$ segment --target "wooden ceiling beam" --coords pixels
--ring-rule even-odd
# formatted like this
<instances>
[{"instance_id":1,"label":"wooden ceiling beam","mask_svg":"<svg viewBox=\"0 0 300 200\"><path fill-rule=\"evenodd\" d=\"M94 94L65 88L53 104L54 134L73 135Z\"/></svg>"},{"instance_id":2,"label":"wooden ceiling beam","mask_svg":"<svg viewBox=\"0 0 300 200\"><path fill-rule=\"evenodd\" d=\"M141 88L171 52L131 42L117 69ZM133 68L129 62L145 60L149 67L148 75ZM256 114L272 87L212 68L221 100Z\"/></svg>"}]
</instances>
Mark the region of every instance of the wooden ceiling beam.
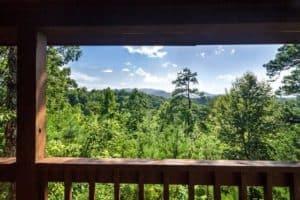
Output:
<instances>
[{"instance_id":1,"label":"wooden ceiling beam","mask_svg":"<svg viewBox=\"0 0 300 200\"><path fill-rule=\"evenodd\" d=\"M238 1L232 0L214 0L205 2L193 0L184 1L172 0L173 4L169 0L155 1L150 1L118 0L109 1L79 0L46 0L42 1L32 0L16 0L9 2L2 0L0 4L0 44L16 44L15 31L4 27L14 27L26 23L36 27L48 35L48 44L101 44L105 45L128 44L168 44L181 45L208 44L273 43L299 42L300 6L295 0L275 1L263 0L259 1L253 0Z\"/></svg>"}]
</instances>

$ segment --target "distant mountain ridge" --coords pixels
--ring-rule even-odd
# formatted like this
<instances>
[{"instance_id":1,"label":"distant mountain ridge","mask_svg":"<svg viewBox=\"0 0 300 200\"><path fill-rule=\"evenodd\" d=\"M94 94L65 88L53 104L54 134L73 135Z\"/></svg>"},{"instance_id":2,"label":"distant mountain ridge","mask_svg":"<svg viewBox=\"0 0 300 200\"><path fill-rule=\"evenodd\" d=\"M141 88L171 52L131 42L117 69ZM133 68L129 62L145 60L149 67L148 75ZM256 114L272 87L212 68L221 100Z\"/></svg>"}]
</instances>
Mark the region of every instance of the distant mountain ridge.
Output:
<instances>
[{"instance_id":1,"label":"distant mountain ridge","mask_svg":"<svg viewBox=\"0 0 300 200\"><path fill-rule=\"evenodd\" d=\"M164 90L155 89L151 88L141 88L137 90L146 94L160 97L167 98L171 98L172 94L172 93L164 91ZM205 92L201 92L204 94L202 96L196 95L195 94L191 95L191 98L195 99L199 99L205 97L212 97L210 98L217 96L218 96L218 95ZM123 90L130 92L134 89L132 88L124 88Z\"/></svg>"}]
</instances>

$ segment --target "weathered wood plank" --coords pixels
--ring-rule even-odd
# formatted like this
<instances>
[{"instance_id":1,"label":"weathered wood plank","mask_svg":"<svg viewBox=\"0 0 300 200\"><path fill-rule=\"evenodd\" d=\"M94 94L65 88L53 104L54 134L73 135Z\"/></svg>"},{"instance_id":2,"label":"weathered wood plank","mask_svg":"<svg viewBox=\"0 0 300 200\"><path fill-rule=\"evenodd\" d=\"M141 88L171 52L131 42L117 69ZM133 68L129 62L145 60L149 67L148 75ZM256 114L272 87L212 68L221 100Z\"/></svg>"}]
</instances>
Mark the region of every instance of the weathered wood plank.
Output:
<instances>
[{"instance_id":1,"label":"weathered wood plank","mask_svg":"<svg viewBox=\"0 0 300 200\"><path fill-rule=\"evenodd\" d=\"M271 169L282 168L300 168L300 162L296 162L290 161L292 162L272 161L260 161L238 160L202 160L180 159L165 159L161 160L141 159L101 159L83 158L61 157L49 157L38 161L39 164L50 164L73 165L103 165L107 166L111 165L118 166L161 166L170 167L174 166L187 167L202 167L200 166L207 167L234 167L247 168L256 169L261 171L267 168L273 168Z\"/></svg>"}]
</instances>

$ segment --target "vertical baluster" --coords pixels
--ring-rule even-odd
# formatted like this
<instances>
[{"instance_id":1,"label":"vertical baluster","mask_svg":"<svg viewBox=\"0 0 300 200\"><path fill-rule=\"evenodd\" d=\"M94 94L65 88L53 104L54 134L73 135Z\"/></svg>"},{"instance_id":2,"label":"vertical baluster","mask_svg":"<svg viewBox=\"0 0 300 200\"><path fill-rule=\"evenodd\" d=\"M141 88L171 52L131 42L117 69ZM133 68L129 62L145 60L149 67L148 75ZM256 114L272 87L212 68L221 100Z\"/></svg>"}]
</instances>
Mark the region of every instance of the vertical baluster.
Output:
<instances>
[{"instance_id":1,"label":"vertical baluster","mask_svg":"<svg viewBox=\"0 0 300 200\"><path fill-rule=\"evenodd\" d=\"M72 200L72 182L70 180L66 180L64 184L65 188L64 192L65 200Z\"/></svg>"},{"instance_id":2,"label":"vertical baluster","mask_svg":"<svg viewBox=\"0 0 300 200\"><path fill-rule=\"evenodd\" d=\"M95 200L95 182L94 181L90 181L89 184L89 200Z\"/></svg>"},{"instance_id":3,"label":"vertical baluster","mask_svg":"<svg viewBox=\"0 0 300 200\"><path fill-rule=\"evenodd\" d=\"M272 200L272 176L268 174L266 174L265 177L264 193L264 200Z\"/></svg>"},{"instance_id":4,"label":"vertical baluster","mask_svg":"<svg viewBox=\"0 0 300 200\"><path fill-rule=\"evenodd\" d=\"M163 200L169 200L169 178L167 173L165 172L164 171L163 178L163 183L164 181L163 188Z\"/></svg>"},{"instance_id":5,"label":"vertical baluster","mask_svg":"<svg viewBox=\"0 0 300 200\"><path fill-rule=\"evenodd\" d=\"M217 176L219 176L215 171L214 173L214 199L217 200L221 200L221 186L219 181L219 177Z\"/></svg>"},{"instance_id":6,"label":"vertical baluster","mask_svg":"<svg viewBox=\"0 0 300 200\"><path fill-rule=\"evenodd\" d=\"M39 199L42 200L47 200L48 198L48 170L46 169L42 169L41 177L40 181L41 180L39 191Z\"/></svg>"},{"instance_id":7,"label":"vertical baluster","mask_svg":"<svg viewBox=\"0 0 300 200\"><path fill-rule=\"evenodd\" d=\"M89 185L89 200L95 200L95 185L96 169L94 167L90 167L88 171Z\"/></svg>"},{"instance_id":8,"label":"vertical baluster","mask_svg":"<svg viewBox=\"0 0 300 200\"><path fill-rule=\"evenodd\" d=\"M300 175L299 173L295 173L292 175L292 179L291 181L292 183L290 187L290 199L293 200L300 200Z\"/></svg>"},{"instance_id":9,"label":"vertical baluster","mask_svg":"<svg viewBox=\"0 0 300 200\"><path fill-rule=\"evenodd\" d=\"M195 189L193 179L192 173L190 170L188 173L188 195L189 193L188 198L190 200L194 200L195 198Z\"/></svg>"},{"instance_id":10,"label":"vertical baluster","mask_svg":"<svg viewBox=\"0 0 300 200\"><path fill-rule=\"evenodd\" d=\"M118 169L114 171L114 199L116 200L120 200L120 182L119 171Z\"/></svg>"},{"instance_id":11,"label":"vertical baluster","mask_svg":"<svg viewBox=\"0 0 300 200\"><path fill-rule=\"evenodd\" d=\"M67 171L66 170L64 177L64 199L67 200L72 200L72 181L71 172Z\"/></svg>"},{"instance_id":12,"label":"vertical baluster","mask_svg":"<svg viewBox=\"0 0 300 200\"><path fill-rule=\"evenodd\" d=\"M247 175L245 173L241 172L240 174L240 178L239 193L239 200L247 200L247 190L246 179Z\"/></svg>"},{"instance_id":13,"label":"vertical baluster","mask_svg":"<svg viewBox=\"0 0 300 200\"><path fill-rule=\"evenodd\" d=\"M138 193L138 199L140 200L144 200L144 178L142 172L139 173L139 178Z\"/></svg>"}]
</instances>

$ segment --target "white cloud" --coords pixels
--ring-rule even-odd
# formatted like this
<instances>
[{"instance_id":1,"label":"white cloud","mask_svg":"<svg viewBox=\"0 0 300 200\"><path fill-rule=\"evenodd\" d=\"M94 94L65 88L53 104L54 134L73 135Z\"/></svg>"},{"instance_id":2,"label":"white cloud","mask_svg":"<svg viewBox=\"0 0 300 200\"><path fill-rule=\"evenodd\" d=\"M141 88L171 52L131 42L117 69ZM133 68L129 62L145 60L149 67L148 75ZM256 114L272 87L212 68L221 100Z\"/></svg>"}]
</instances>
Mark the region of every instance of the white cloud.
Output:
<instances>
[{"instance_id":1,"label":"white cloud","mask_svg":"<svg viewBox=\"0 0 300 200\"><path fill-rule=\"evenodd\" d=\"M205 53L207 52L202 51L195 54L197 55L195 56L205 58L207 54Z\"/></svg>"},{"instance_id":2,"label":"white cloud","mask_svg":"<svg viewBox=\"0 0 300 200\"><path fill-rule=\"evenodd\" d=\"M132 63L128 61L129 62L125 62L124 65L127 66L131 66L132 64Z\"/></svg>"},{"instance_id":3,"label":"white cloud","mask_svg":"<svg viewBox=\"0 0 300 200\"><path fill-rule=\"evenodd\" d=\"M80 72L72 71L71 76L71 78L79 82L93 82L99 80L100 80L100 78L88 75Z\"/></svg>"},{"instance_id":4,"label":"white cloud","mask_svg":"<svg viewBox=\"0 0 300 200\"><path fill-rule=\"evenodd\" d=\"M81 87L85 87L90 90L93 89L99 89L104 88L109 86L101 84L101 78L93 76L88 75L84 73L75 71L73 71L75 70L71 71L71 78L75 80L76 80L77 84Z\"/></svg>"},{"instance_id":5,"label":"white cloud","mask_svg":"<svg viewBox=\"0 0 300 200\"><path fill-rule=\"evenodd\" d=\"M233 55L237 52L236 51L233 47L233 49L231 49L230 54Z\"/></svg>"},{"instance_id":6,"label":"white cloud","mask_svg":"<svg viewBox=\"0 0 300 200\"><path fill-rule=\"evenodd\" d=\"M279 89L280 86L282 86L282 82L284 77L290 75L293 70L294 69L289 68L291 69L286 70L281 72L280 75L277 76L273 82L270 82L271 85L273 89Z\"/></svg>"},{"instance_id":7,"label":"white cloud","mask_svg":"<svg viewBox=\"0 0 300 200\"><path fill-rule=\"evenodd\" d=\"M169 67L177 68L179 66L177 64L169 62L166 62L162 64L162 67L166 68Z\"/></svg>"},{"instance_id":8,"label":"white cloud","mask_svg":"<svg viewBox=\"0 0 300 200\"><path fill-rule=\"evenodd\" d=\"M105 69L101 71L104 73L112 73L114 71L111 69Z\"/></svg>"},{"instance_id":9,"label":"white cloud","mask_svg":"<svg viewBox=\"0 0 300 200\"><path fill-rule=\"evenodd\" d=\"M254 71L248 70L249 71L253 73L254 73L258 80L259 81L267 81L270 85L273 91L276 91L281 85L282 87L282 81L284 77L285 76L290 75L291 71L292 71L291 69L287 70L281 72L279 76L276 77L274 81L270 81L269 77L266 74L266 69L261 67L261 68L258 69ZM242 77L243 75L246 71L245 72L232 74L221 74L216 77L217 80L221 80L223 82L221 82L219 87L228 88L228 89L231 88L231 84L238 78Z\"/></svg>"},{"instance_id":10,"label":"white cloud","mask_svg":"<svg viewBox=\"0 0 300 200\"><path fill-rule=\"evenodd\" d=\"M161 76L155 75L145 71L143 68L139 67L135 72L135 74L143 78L143 82L146 83L146 88L147 86L148 88L150 83L151 84L150 86L151 88L160 89L171 92L174 88L174 84L173 86L172 82L176 77L177 74L175 73L169 73L163 76ZM145 86L141 85L138 87L145 87Z\"/></svg>"},{"instance_id":11,"label":"white cloud","mask_svg":"<svg viewBox=\"0 0 300 200\"><path fill-rule=\"evenodd\" d=\"M222 55L220 54L224 53L225 50L223 46L221 44L219 47L218 45L216 49L215 50L215 55Z\"/></svg>"},{"instance_id":12,"label":"white cloud","mask_svg":"<svg viewBox=\"0 0 300 200\"><path fill-rule=\"evenodd\" d=\"M151 58L162 58L168 53L164 50L164 46L124 46L125 50L126 48L130 54L137 54L144 55Z\"/></svg>"},{"instance_id":13,"label":"white cloud","mask_svg":"<svg viewBox=\"0 0 300 200\"><path fill-rule=\"evenodd\" d=\"M128 68L123 68L122 71L125 72L129 72L131 70Z\"/></svg>"},{"instance_id":14,"label":"white cloud","mask_svg":"<svg viewBox=\"0 0 300 200\"><path fill-rule=\"evenodd\" d=\"M136 74L133 73L129 73L129 76L132 77Z\"/></svg>"},{"instance_id":15,"label":"white cloud","mask_svg":"<svg viewBox=\"0 0 300 200\"><path fill-rule=\"evenodd\" d=\"M127 86L129 84L125 82L122 82L121 81L120 86Z\"/></svg>"}]
</instances>

